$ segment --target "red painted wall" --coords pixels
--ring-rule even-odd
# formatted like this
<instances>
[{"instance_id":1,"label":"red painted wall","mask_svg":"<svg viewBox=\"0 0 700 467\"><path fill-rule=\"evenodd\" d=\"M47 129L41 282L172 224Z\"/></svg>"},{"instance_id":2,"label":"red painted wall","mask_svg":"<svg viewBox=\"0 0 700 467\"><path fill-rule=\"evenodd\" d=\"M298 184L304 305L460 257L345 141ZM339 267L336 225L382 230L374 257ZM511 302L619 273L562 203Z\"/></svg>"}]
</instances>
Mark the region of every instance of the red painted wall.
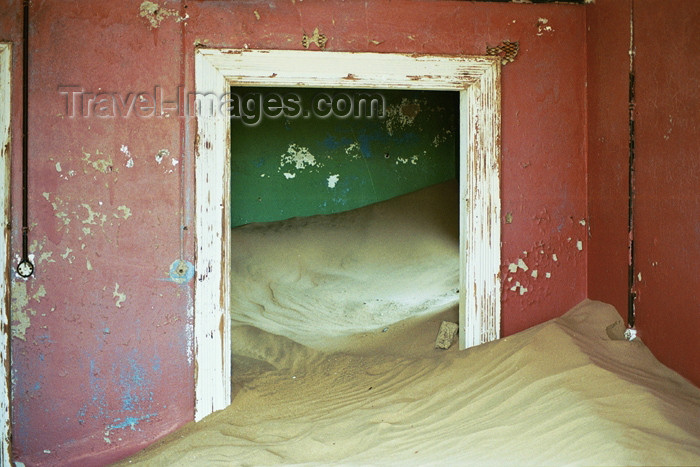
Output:
<instances>
[{"instance_id":1,"label":"red painted wall","mask_svg":"<svg viewBox=\"0 0 700 467\"><path fill-rule=\"evenodd\" d=\"M629 69L630 15L629 2L622 0L600 0L586 6L588 74L587 79L587 119L588 139L587 172L589 230L588 269L588 297L614 305L620 314L626 318L628 306L628 260L629 140L628 86Z\"/></svg>"},{"instance_id":2,"label":"red painted wall","mask_svg":"<svg viewBox=\"0 0 700 467\"><path fill-rule=\"evenodd\" d=\"M636 323L640 336L659 360L700 386L700 275L697 268L700 255L700 143L700 56L696 50L698 27L700 23L700 3L692 0L666 2L646 0L634 3L636 59L636 152L635 253Z\"/></svg>"},{"instance_id":3,"label":"red painted wall","mask_svg":"<svg viewBox=\"0 0 700 467\"><path fill-rule=\"evenodd\" d=\"M503 332L508 335L561 314L586 296L588 254L586 192L586 14L584 6L449 2L372 1L365 4L338 1L164 2L152 23L140 14L141 1L73 3L36 0L32 3L30 77L30 241L38 270L30 280L13 279L13 423L15 456L29 465L103 463L123 457L193 418L193 372L191 332L192 281L180 285L168 275L174 260L193 261L193 122L175 117L137 116L107 118L104 106L93 116L71 118L58 86L74 85L92 93L106 92L129 102L129 93L163 91L165 101L174 99L179 85L192 90L194 46L300 49L302 33L318 29L328 37L328 51L412 52L477 55L506 39L521 41L516 61L505 66L502 74L503 105ZM21 133L20 90L16 87L13 129L13 254L20 255L20 175ZM15 85L21 82L21 1L15 0L0 10L0 39L15 42Z\"/></svg>"},{"instance_id":4,"label":"red painted wall","mask_svg":"<svg viewBox=\"0 0 700 467\"><path fill-rule=\"evenodd\" d=\"M640 336L658 359L700 386L700 347L697 342L700 325L700 279L695 262L700 255L700 193L698 189L700 138L697 123L700 119L700 57L693 53L700 13L700 4L694 0L624 2L615 0L599 0L586 7L588 27L588 186L591 232L588 272L589 297L613 303L626 318L627 304L627 275L629 131L628 109L630 18L633 9L635 54L635 193L633 233L635 246L634 277L636 327Z\"/></svg>"}]
</instances>

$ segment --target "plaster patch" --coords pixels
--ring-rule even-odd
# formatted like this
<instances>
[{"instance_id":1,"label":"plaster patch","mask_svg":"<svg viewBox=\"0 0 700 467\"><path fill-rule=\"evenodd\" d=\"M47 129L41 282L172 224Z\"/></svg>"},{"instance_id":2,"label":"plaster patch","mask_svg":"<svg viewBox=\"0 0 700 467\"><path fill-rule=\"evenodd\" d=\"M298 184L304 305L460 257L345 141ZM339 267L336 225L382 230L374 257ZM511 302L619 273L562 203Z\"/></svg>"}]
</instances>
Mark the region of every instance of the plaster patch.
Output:
<instances>
[{"instance_id":1,"label":"plaster patch","mask_svg":"<svg viewBox=\"0 0 700 467\"><path fill-rule=\"evenodd\" d=\"M113 293L113 298L116 298L115 306L120 309L122 304L125 300L126 302L127 297L125 293L123 293L119 292L119 284L115 282L115 289Z\"/></svg>"},{"instance_id":2,"label":"plaster patch","mask_svg":"<svg viewBox=\"0 0 700 467\"><path fill-rule=\"evenodd\" d=\"M336 185L339 180L339 174L332 174L334 175L330 175L327 180L328 182L328 188L335 188Z\"/></svg>"}]
</instances>

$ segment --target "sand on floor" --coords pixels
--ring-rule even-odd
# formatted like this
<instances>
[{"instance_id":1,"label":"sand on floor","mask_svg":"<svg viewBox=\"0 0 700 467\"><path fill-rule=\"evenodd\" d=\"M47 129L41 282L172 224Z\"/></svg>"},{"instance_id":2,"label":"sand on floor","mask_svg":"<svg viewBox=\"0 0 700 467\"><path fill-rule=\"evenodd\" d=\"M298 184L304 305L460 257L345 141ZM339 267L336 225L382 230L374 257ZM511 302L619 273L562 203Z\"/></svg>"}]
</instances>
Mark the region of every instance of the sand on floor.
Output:
<instances>
[{"instance_id":1,"label":"sand on floor","mask_svg":"<svg viewBox=\"0 0 700 467\"><path fill-rule=\"evenodd\" d=\"M666 465L700 465L700 389L659 363L639 339L630 342L623 338L624 324L612 306L586 300L561 317L491 343L463 351L434 349L434 341L442 320L457 321L455 261L456 241L454 185L446 184L354 212L251 226L234 233L234 298L232 303L233 405L196 423L191 423L126 461L122 465L260 465L283 464L330 465Z\"/></svg>"}]
</instances>

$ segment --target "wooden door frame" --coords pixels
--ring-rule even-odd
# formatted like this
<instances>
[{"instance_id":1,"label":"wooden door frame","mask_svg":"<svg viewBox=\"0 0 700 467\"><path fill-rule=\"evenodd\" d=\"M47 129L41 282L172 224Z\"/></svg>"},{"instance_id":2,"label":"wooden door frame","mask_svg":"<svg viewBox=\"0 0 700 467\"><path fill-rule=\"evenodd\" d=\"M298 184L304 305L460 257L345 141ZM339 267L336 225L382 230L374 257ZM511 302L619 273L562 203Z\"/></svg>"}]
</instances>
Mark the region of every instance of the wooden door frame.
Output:
<instances>
[{"instance_id":1,"label":"wooden door frame","mask_svg":"<svg viewBox=\"0 0 700 467\"><path fill-rule=\"evenodd\" d=\"M196 245L194 307L195 421L228 406L231 400L230 285L230 202L230 121L223 105L231 86L250 86L436 90L460 92L460 235L459 342L462 349L499 338L501 309L500 252L500 58L487 56L460 56L401 54L198 48L195 55L195 89L197 128L195 147Z\"/></svg>"},{"instance_id":2,"label":"wooden door frame","mask_svg":"<svg viewBox=\"0 0 700 467\"><path fill-rule=\"evenodd\" d=\"M11 362L10 347L10 247L11 231L9 227L11 223L10 185L11 163L11 77L12 47L10 43L0 43L0 188L0 212L2 216L2 232L0 236L0 269L2 276L0 283L0 364L4 369L4 375L0 384L0 465L11 465L11 429L10 406L11 402L10 391L10 368Z\"/></svg>"}]
</instances>

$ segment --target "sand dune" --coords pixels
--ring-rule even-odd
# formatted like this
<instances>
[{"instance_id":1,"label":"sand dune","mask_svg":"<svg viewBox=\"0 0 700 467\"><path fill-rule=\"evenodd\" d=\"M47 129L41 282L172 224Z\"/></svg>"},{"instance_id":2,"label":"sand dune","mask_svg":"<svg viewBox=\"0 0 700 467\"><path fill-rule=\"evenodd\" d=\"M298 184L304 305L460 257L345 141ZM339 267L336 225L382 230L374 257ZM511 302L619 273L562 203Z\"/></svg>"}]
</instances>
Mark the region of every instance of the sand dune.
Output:
<instances>
[{"instance_id":1,"label":"sand dune","mask_svg":"<svg viewBox=\"0 0 700 467\"><path fill-rule=\"evenodd\" d=\"M232 332L235 395L231 407L191 424L128 460L123 465L262 465L279 464L332 465L700 465L700 390L657 361L641 341L622 340L623 323L613 307L587 300L563 316L509 337L465 351L434 349L434 340L442 319L457 321L454 289L456 285L454 208L443 198L455 188L444 185L368 208L344 214L247 227L234 234L234 245L240 245L235 275L239 296L235 299Z\"/></svg>"}]
</instances>

